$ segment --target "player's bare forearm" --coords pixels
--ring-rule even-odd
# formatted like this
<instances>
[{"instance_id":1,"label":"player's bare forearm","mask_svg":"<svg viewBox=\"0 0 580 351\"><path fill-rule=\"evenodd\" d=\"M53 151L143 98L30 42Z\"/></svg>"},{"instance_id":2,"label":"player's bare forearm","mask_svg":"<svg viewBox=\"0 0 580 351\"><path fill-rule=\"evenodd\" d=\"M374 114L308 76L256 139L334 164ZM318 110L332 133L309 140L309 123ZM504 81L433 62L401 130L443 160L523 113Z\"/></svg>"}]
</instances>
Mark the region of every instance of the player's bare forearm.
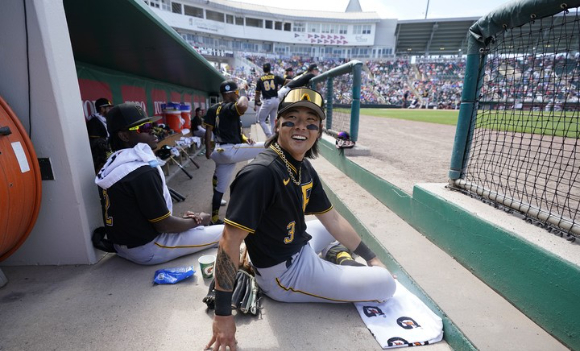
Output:
<instances>
[{"instance_id":1,"label":"player's bare forearm","mask_svg":"<svg viewBox=\"0 0 580 351\"><path fill-rule=\"evenodd\" d=\"M223 234L220 240L218 252L215 267L215 281L217 290L228 291L233 291L234 285L239 264L240 247L242 242L247 234L246 232L229 225L225 225Z\"/></svg>"},{"instance_id":2,"label":"player's bare forearm","mask_svg":"<svg viewBox=\"0 0 580 351\"><path fill-rule=\"evenodd\" d=\"M218 248L218 252L215 267L215 281L217 290L228 291L233 291L237 271L236 267L238 266L239 262L239 246L238 249L238 256L237 260L234 254L232 259L227 251L223 248L223 244L220 240L220 247Z\"/></svg>"},{"instance_id":3,"label":"player's bare forearm","mask_svg":"<svg viewBox=\"0 0 580 351\"><path fill-rule=\"evenodd\" d=\"M183 216L183 218L191 218L195 220L198 225L202 225L206 226L210 224L211 219L211 215L207 213L202 212L198 213L190 211L186 211Z\"/></svg>"},{"instance_id":4,"label":"player's bare forearm","mask_svg":"<svg viewBox=\"0 0 580 351\"><path fill-rule=\"evenodd\" d=\"M162 220L152 224L158 233L179 233L198 226L201 225L201 216L188 216L184 218L174 216L170 216Z\"/></svg>"},{"instance_id":5,"label":"player's bare forearm","mask_svg":"<svg viewBox=\"0 0 580 351\"><path fill-rule=\"evenodd\" d=\"M240 245L248 233L232 226L226 223L220 243L214 270L215 274L216 302L216 312L213 323L213 336L206 348L213 347L213 350L224 350L229 346L230 350L236 350L236 344L235 335L236 329L234 320L232 315L228 313L230 308L231 292L233 290L239 263ZM228 300L226 305L226 301L222 300L218 300L218 294L224 294L223 291L230 292L230 295L225 294Z\"/></svg>"},{"instance_id":6,"label":"player's bare forearm","mask_svg":"<svg viewBox=\"0 0 580 351\"><path fill-rule=\"evenodd\" d=\"M323 214L316 215L316 216L333 237L350 250L354 251L361 242L361 239L352 226L334 209Z\"/></svg>"},{"instance_id":7,"label":"player's bare forearm","mask_svg":"<svg viewBox=\"0 0 580 351\"><path fill-rule=\"evenodd\" d=\"M248 98L245 96L240 96L237 101L236 104L236 108L241 117L247 110L249 105Z\"/></svg>"},{"instance_id":8,"label":"player's bare forearm","mask_svg":"<svg viewBox=\"0 0 580 351\"><path fill-rule=\"evenodd\" d=\"M205 136L205 144L206 148L205 153L207 159L210 159L211 154L213 150L212 151L211 142L211 136L213 132L213 128L209 126L207 126Z\"/></svg>"}]
</instances>

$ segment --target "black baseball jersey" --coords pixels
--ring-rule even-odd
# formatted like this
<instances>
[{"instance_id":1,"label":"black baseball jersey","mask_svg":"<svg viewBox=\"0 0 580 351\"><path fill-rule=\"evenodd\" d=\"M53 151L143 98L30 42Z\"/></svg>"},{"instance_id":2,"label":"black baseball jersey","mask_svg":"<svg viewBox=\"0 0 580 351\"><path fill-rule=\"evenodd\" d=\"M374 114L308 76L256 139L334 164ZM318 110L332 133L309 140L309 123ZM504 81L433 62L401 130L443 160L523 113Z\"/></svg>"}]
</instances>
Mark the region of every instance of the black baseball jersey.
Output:
<instances>
[{"instance_id":1,"label":"black baseball jersey","mask_svg":"<svg viewBox=\"0 0 580 351\"><path fill-rule=\"evenodd\" d=\"M309 83L311 79L315 77L316 76L312 73L307 72L297 77L288 83L286 86L290 88L293 88L305 86Z\"/></svg>"},{"instance_id":2,"label":"black baseball jersey","mask_svg":"<svg viewBox=\"0 0 580 351\"><path fill-rule=\"evenodd\" d=\"M108 135L107 130L105 126L98 117L93 115L91 119L87 122L87 130L90 138L108 138Z\"/></svg>"},{"instance_id":3,"label":"black baseball jersey","mask_svg":"<svg viewBox=\"0 0 580 351\"><path fill-rule=\"evenodd\" d=\"M257 82L256 91L260 91L263 99L268 99L273 98L278 96L277 91L279 87L283 85L285 81L282 77L270 73L262 75Z\"/></svg>"},{"instance_id":4,"label":"black baseball jersey","mask_svg":"<svg viewBox=\"0 0 580 351\"><path fill-rule=\"evenodd\" d=\"M212 126L216 142L222 144L238 144L242 143L242 126L240 117L241 115L237 109L237 103L232 102L228 103L221 103L211 106L208 110L204 119L204 126Z\"/></svg>"},{"instance_id":5,"label":"black baseball jersey","mask_svg":"<svg viewBox=\"0 0 580 351\"><path fill-rule=\"evenodd\" d=\"M302 248L312 238L307 232L305 220L305 214L318 214L327 212L332 209L332 205L327 197L317 174L307 159L301 162L296 161L287 153L282 151L288 161L296 179L298 179L298 169L302 168L300 186L296 185L292 180L288 172L286 164L279 156L277 150L270 146L239 172L230 188L230 201L226 214L225 222L250 233L245 240L252 263L259 268L269 267L285 261Z\"/></svg>"},{"instance_id":6,"label":"black baseball jersey","mask_svg":"<svg viewBox=\"0 0 580 351\"><path fill-rule=\"evenodd\" d=\"M103 210L104 221L108 238L116 244L131 247L141 246L154 240L159 234L152 224L166 218L171 215L163 196L163 184L158 168L146 165L133 171L107 189L99 188Z\"/></svg>"},{"instance_id":7,"label":"black baseball jersey","mask_svg":"<svg viewBox=\"0 0 580 351\"><path fill-rule=\"evenodd\" d=\"M201 117L194 115L191 120L191 128L193 131L197 130L198 126L202 126L203 125L203 121Z\"/></svg>"}]
</instances>

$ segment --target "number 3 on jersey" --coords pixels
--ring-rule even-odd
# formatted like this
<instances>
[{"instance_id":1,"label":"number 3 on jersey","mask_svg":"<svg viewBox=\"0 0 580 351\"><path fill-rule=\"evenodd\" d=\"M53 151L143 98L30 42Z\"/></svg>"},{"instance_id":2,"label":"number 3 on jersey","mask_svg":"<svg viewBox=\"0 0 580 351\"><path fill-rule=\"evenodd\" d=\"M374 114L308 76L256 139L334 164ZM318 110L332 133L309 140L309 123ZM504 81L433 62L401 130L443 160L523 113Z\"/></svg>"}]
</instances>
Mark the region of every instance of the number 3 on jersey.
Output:
<instances>
[{"instance_id":1,"label":"number 3 on jersey","mask_svg":"<svg viewBox=\"0 0 580 351\"><path fill-rule=\"evenodd\" d=\"M287 235L284 239L284 243L287 244L291 243L294 239L296 222L294 221L293 221L287 225L288 237Z\"/></svg>"}]
</instances>

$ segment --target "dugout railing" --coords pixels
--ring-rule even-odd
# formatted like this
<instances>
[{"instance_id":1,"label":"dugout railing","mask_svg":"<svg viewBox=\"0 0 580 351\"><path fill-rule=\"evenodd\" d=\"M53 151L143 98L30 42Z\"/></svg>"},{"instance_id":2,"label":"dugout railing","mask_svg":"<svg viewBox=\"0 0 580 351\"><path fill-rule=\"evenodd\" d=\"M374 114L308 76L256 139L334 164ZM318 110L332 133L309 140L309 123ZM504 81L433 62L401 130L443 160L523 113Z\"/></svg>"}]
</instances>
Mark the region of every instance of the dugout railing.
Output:
<instances>
[{"instance_id":1,"label":"dugout railing","mask_svg":"<svg viewBox=\"0 0 580 351\"><path fill-rule=\"evenodd\" d=\"M579 104L580 72L580 1L529 0L510 2L477 21L470 29L464 82L459 116L449 174L451 188L460 190L510 212L519 213L530 222L573 240L580 237L580 144Z\"/></svg>"},{"instance_id":2,"label":"dugout railing","mask_svg":"<svg viewBox=\"0 0 580 351\"><path fill-rule=\"evenodd\" d=\"M361 61L353 60L321 74L311 79L310 84L314 89L319 90L325 99L326 103L326 130L329 134L334 135L338 132L343 131L348 131L352 140L356 142L358 139L360 108L361 84L361 75L363 63ZM334 108L339 98L342 106L349 106L346 108L336 109Z\"/></svg>"}]
</instances>

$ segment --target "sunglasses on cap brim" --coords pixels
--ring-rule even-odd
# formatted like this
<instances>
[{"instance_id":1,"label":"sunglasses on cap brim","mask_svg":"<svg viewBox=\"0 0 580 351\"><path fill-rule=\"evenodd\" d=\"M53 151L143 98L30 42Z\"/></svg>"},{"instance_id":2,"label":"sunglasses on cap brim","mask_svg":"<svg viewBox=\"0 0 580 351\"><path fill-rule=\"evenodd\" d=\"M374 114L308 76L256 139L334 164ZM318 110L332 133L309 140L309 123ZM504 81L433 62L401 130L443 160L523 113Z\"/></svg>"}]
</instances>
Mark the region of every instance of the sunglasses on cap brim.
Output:
<instances>
[{"instance_id":1,"label":"sunglasses on cap brim","mask_svg":"<svg viewBox=\"0 0 580 351\"><path fill-rule=\"evenodd\" d=\"M324 101L321 94L313 90L306 88L299 88L297 89L293 89L289 91L282 101L282 104L289 104L298 102L303 101L308 101L313 103L322 109L323 109L324 105Z\"/></svg>"},{"instance_id":2,"label":"sunglasses on cap brim","mask_svg":"<svg viewBox=\"0 0 580 351\"><path fill-rule=\"evenodd\" d=\"M144 123L128 128L129 131L135 131L139 134L143 133L146 134L151 133L154 127L152 122L144 122Z\"/></svg>"}]
</instances>

